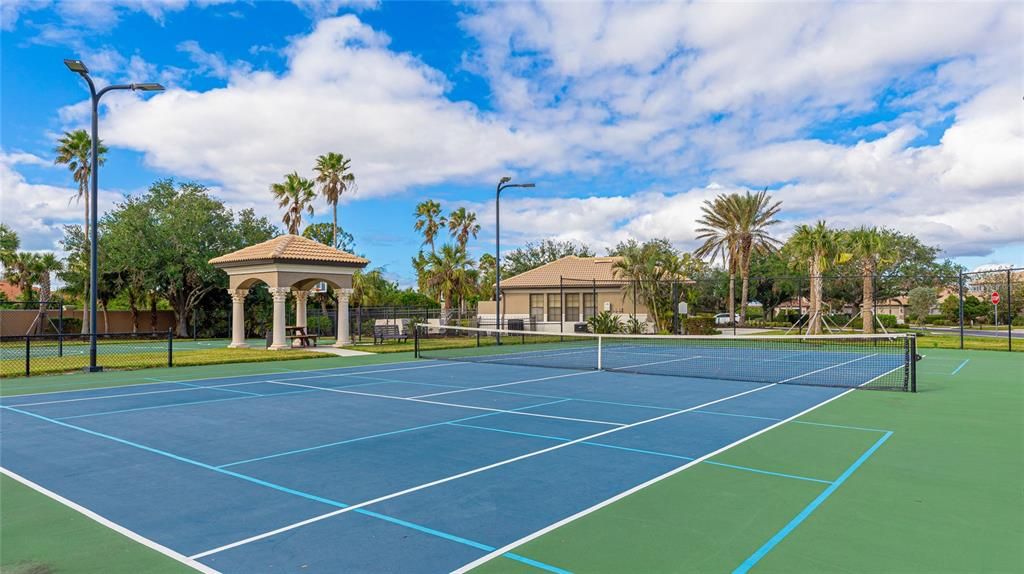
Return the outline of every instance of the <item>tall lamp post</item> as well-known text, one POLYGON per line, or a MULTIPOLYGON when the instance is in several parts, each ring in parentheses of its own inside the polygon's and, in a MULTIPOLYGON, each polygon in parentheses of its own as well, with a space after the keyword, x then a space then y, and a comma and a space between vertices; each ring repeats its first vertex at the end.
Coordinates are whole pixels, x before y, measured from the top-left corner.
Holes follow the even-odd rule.
POLYGON ((98 106, 100 98, 108 92, 116 90, 149 91, 161 91, 165 89, 160 83, 136 83, 106 86, 97 92, 93 81, 86 66, 81 60, 65 59, 64 63, 69 70, 81 76, 87 84, 90 92, 92 113, 91 122, 91 146, 90 165, 91 185, 89 190, 91 203, 89 216, 91 227, 89 240, 90 244, 90 291, 89 295, 90 341, 89 366, 84 369, 89 372, 96 372, 103 369, 97 366, 97 330, 96 325, 98 269, 98 207, 98 106))
POLYGON ((501 299, 501 290, 500 286, 501 274, 500 268, 501 264, 500 255, 500 199, 502 191, 509 188, 535 188, 535 183, 525 183, 519 184, 511 183, 511 177, 505 176, 500 179, 496 189, 496 210, 495 214, 496 218, 495 253, 496 288, 495 292, 497 333, 496 331, 496 341, 499 345, 501 341, 500 330, 502 326, 501 299))

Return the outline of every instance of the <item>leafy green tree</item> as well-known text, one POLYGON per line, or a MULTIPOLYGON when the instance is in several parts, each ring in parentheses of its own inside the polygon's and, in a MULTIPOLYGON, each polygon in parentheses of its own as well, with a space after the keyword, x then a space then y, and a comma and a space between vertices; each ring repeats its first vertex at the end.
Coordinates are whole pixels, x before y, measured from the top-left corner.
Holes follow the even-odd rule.
POLYGON ((493 255, 489 253, 484 253, 479 257, 477 272, 479 277, 478 284, 479 288, 478 293, 478 300, 490 300, 494 298, 494 287, 496 282, 495 259, 493 255))
POLYGON ((511 277, 525 272, 568 256, 584 257, 593 257, 597 254, 588 246, 574 241, 562 241, 550 239, 545 239, 538 242, 530 242, 503 255, 502 266, 502 277, 511 277))
POLYGON ((438 202, 431 200, 426 200, 417 204, 415 213, 416 219, 414 227, 415 230, 422 233, 424 237, 423 245, 429 245, 432 254, 435 250, 435 240, 440 230, 447 225, 447 218, 443 215, 441 206, 438 202))
POLYGON ((666 328, 670 304, 670 282, 684 279, 685 271, 679 257, 669 241, 665 239, 654 239, 641 244, 631 239, 616 246, 611 252, 621 258, 612 265, 614 275, 619 278, 629 280, 625 287, 633 299, 644 303, 658 329, 666 328))
POLYGON ((37 334, 42 334, 45 330, 48 318, 48 310, 52 303, 52 273, 62 270, 62 263, 54 253, 47 252, 36 255, 32 263, 34 279, 39 283, 39 311, 30 331, 33 327, 37 334))
POLYGON ((338 245, 338 229, 337 204, 344 193, 355 190, 355 176, 351 171, 351 160, 339 153, 331 152, 318 157, 314 169, 316 173, 315 181, 320 185, 320 194, 332 208, 333 219, 331 241, 322 243, 334 246, 338 245))
POLYGON ((285 209, 282 220, 290 234, 298 235, 302 227, 303 212, 307 212, 310 217, 314 215, 313 202, 316 196, 314 189, 314 183, 310 180, 299 176, 297 172, 285 175, 285 182, 271 184, 270 189, 275 198, 278 202, 278 206, 285 209))
POLYGON ((463 248, 466 248, 470 237, 476 238, 481 227, 476 221, 476 214, 468 210, 464 207, 460 207, 449 214, 447 225, 452 237, 456 239, 458 245, 463 248))
POLYGON ((353 277, 353 293, 351 299, 354 305, 364 307, 389 305, 398 291, 398 285, 385 277, 383 268, 379 267, 371 270, 361 270, 356 272, 353 277))
POLYGON ((17 233, 5 224, 0 223, 0 264, 4 264, 20 247, 20 240, 17 233))
POLYGON ((929 287, 916 287, 908 292, 908 319, 921 323, 930 312, 937 302, 937 292, 935 288, 929 287))
POLYGON ((794 265, 807 265, 810 278, 810 302, 808 330, 808 334, 816 335, 821 333, 822 314, 822 292, 823 274, 837 257, 838 248, 834 231, 828 228, 824 221, 820 220, 814 226, 804 225, 798 225, 788 242, 794 265))
POLYGON ((37 271, 38 267, 37 263, 38 255, 28 252, 18 252, 8 258, 5 264, 4 271, 4 279, 17 287, 20 291, 19 298, 24 301, 30 301, 34 299, 33 286, 37 279, 37 271))
POLYGON ((766 318, 774 318, 774 311, 777 306, 795 297, 797 292, 797 281, 791 276, 791 271, 784 255, 779 251, 773 251, 768 253, 754 254, 751 261, 751 274, 752 278, 751 289, 754 298, 762 304, 766 318))
POLYGON ((444 244, 438 252, 427 254, 424 270, 425 282, 429 293, 441 300, 442 315, 447 315, 447 311, 454 302, 460 305, 466 297, 470 296, 475 288, 475 271, 473 267, 475 262, 469 257, 465 249, 456 245, 444 244))
POLYGON ((355 241, 353 236, 341 228, 334 229, 332 225, 327 223, 315 223, 307 226, 303 231, 302 235, 305 237, 340 250, 348 252, 354 252, 355 248, 355 241))

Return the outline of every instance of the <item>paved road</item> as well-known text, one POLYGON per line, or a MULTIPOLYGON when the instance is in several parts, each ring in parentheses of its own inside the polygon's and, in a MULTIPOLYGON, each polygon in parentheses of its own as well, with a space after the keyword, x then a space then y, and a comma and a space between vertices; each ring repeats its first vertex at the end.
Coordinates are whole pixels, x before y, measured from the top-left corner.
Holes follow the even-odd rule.
MULTIPOLYGON (((985 337, 1000 338, 1006 339, 1008 332, 1004 329, 998 331, 973 329, 965 328, 964 333, 965 335, 985 337)), ((920 329, 939 334, 948 334, 959 335, 959 327, 944 327, 940 328, 934 327, 921 327, 920 329)), ((1015 327, 1012 334, 1014 339, 1024 339, 1024 330, 1015 327)))

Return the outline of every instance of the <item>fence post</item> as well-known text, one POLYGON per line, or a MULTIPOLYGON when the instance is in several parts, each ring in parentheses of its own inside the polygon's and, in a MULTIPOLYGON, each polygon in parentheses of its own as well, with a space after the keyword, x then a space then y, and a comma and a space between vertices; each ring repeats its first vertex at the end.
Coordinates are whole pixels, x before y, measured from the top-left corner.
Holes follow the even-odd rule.
POLYGON ((173 367, 173 329, 168 327, 167 336, 168 347, 167 360, 167 367, 173 367))
POLYGON ((26 335, 25 340, 25 376, 29 378, 31 369, 30 362, 31 352, 30 337, 26 335))
POLYGON ((413 325, 414 337, 414 358, 420 358, 420 325, 413 325))
POLYGON ((1013 335, 1012 331, 1013 327, 1012 287, 1012 275, 1011 270, 1009 267, 1006 272, 1007 274, 1007 323, 1008 345, 1008 351, 1012 351, 1012 343, 1013 335))
POLYGON ((58 356, 61 357, 63 356, 63 301, 59 299, 58 304, 59 308, 58 331, 58 356))
POLYGON ((964 350, 964 274, 962 268, 959 272, 958 294, 959 292, 959 335, 960 339, 959 344, 959 349, 964 350))

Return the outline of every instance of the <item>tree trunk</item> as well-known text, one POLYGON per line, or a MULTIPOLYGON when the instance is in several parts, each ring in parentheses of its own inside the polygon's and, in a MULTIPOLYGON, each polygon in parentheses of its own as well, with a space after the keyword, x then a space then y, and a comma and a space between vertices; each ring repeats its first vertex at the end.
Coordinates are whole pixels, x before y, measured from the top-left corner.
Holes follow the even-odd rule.
POLYGON ((157 314, 157 298, 155 294, 150 294, 150 327, 151 332, 156 332, 158 323, 157 314))
POLYGON ((808 335, 817 335, 821 334, 821 311, 822 279, 820 269, 820 257, 817 256, 812 259, 810 267, 810 286, 811 290, 810 297, 810 319, 808 329, 808 335))
POLYGON ((749 290, 749 270, 744 268, 741 272, 742 276, 741 287, 740 312, 739 325, 742 326, 746 324, 749 290))
POLYGON ((733 323, 735 319, 735 272, 731 271, 729 275, 729 299, 728 304, 729 324, 733 323))
POLYGON ((337 203, 335 202, 332 207, 333 207, 333 216, 332 239, 332 243, 331 247, 337 248, 337 231, 338 227, 337 222, 337 203))
POLYGON ((48 318, 47 312, 51 297, 50 288, 50 281, 49 270, 46 270, 40 277, 40 293, 39 310, 36 318, 33 323, 35 334, 43 334, 45 330, 48 318))
POLYGON ((109 326, 108 315, 107 302, 102 302, 101 307, 103 315, 104 325, 104 333, 109 333, 110 331, 109 326))
POLYGON ((863 268, 863 283, 862 306, 861 310, 863 326, 863 333, 872 335, 875 331, 874 324, 875 320, 874 313, 874 305, 873 266, 870 261, 865 261, 863 268))
POLYGON ((176 336, 182 338, 187 338, 188 336, 187 313, 183 312, 180 313, 176 312, 176 336))

